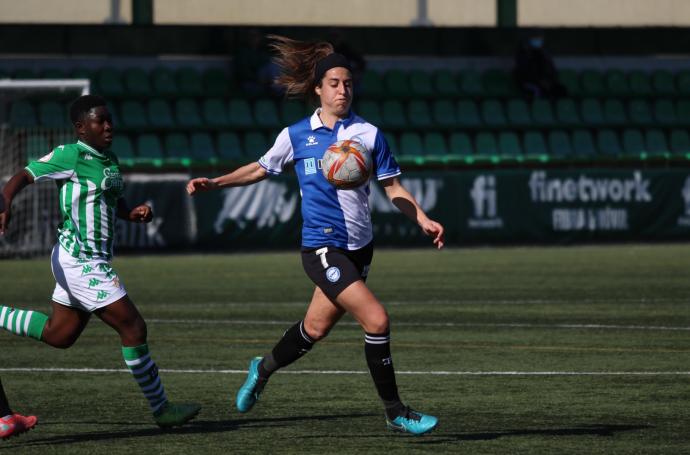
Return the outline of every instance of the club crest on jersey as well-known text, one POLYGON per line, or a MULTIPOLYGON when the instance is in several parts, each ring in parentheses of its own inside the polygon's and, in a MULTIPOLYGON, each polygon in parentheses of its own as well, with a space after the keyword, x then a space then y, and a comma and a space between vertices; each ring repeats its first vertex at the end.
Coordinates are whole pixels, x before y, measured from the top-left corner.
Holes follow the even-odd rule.
POLYGON ((316 167, 316 162, 315 158, 309 158, 304 160, 304 167, 305 175, 309 175, 318 173, 317 172, 316 167))
POLYGON ((332 266, 326 270, 326 276, 329 281, 333 283, 335 283, 340 279, 341 273, 338 267, 332 266))
POLYGON ((119 171, 109 168, 105 168, 103 171, 104 177, 101 183, 101 190, 106 191, 112 189, 118 192, 120 192, 124 189, 124 185, 122 177, 119 171))
POLYGON ((317 142, 315 136, 312 135, 307 137, 306 146, 311 146, 318 145, 318 140, 317 142))

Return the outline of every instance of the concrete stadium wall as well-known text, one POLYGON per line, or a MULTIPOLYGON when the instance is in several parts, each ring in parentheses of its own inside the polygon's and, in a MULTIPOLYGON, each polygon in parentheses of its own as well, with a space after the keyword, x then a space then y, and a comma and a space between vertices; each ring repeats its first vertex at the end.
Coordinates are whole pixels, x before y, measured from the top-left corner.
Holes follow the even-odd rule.
POLYGON ((132 0, 93 0, 89 1, 81 0, 0 0, 0 23, 75 24, 124 23, 132 23, 132 0))

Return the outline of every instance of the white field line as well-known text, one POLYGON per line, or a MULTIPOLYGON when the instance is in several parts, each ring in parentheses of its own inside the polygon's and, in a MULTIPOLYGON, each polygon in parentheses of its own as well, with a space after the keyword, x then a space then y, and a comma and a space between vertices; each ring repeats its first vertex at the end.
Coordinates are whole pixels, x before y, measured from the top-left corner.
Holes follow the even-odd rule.
MULTIPOLYGON (((489 328, 512 328, 569 329, 614 330, 641 330, 664 331, 690 331, 690 326, 655 326, 633 325, 595 324, 541 324, 519 323, 486 323, 422 322, 393 322, 392 326, 427 327, 489 328)), ((294 324, 294 321, 263 320, 208 319, 182 319, 148 318, 146 323, 170 324, 207 325, 271 325, 288 326, 294 324)), ((358 326, 358 322, 338 322, 338 325, 358 326)))
MULTIPOLYGON (((690 371, 603 371, 595 372, 559 371, 395 371, 399 375, 453 376, 690 376, 690 371)), ((0 372, 29 372, 62 373, 130 373, 129 369, 81 368, 0 368, 0 372)), ((160 369, 159 371, 168 374, 246 374, 248 370, 226 369, 217 370, 213 369, 160 369)), ((347 370, 284 370, 277 373, 284 374, 294 374, 298 375, 307 374, 336 375, 368 375, 369 371, 347 370)))

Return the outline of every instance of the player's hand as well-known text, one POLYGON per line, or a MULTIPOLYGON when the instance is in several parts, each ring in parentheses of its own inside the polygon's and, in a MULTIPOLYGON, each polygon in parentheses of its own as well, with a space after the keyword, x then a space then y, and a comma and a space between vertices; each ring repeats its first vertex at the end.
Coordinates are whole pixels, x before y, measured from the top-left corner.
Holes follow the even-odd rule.
POLYGON ((201 177, 190 180, 186 186, 186 189, 189 195, 193 195, 198 192, 203 192, 212 190, 217 188, 219 185, 212 180, 205 177, 201 177))
POLYGON ((153 213, 151 207, 145 204, 143 204, 136 207, 131 210, 128 217, 130 221, 135 222, 143 223, 147 223, 151 221, 153 217, 153 213))
POLYGON ((433 237, 433 242, 439 250, 444 247, 444 227, 439 223, 432 220, 428 220, 420 224, 421 228, 426 235, 433 237))
POLYGON ((5 203, 4 197, 0 193, 0 235, 4 235, 7 227, 9 223, 11 216, 10 206, 5 203))

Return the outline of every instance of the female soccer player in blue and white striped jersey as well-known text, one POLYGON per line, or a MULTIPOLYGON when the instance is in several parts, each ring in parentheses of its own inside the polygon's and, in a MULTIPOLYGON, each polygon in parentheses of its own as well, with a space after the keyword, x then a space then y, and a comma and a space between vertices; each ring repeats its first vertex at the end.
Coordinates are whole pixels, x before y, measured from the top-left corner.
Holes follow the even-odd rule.
POLYGON ((428 218, 413 196, 402 186, 398 178, 401 172, 380 129, 352 112, 353 86, 351 69, 347 58, 334 52, 329 42, 309 43, 273 36, 273 47, 277 54, 275 61, 282 70, 277 82, 285 88, 288 96, 300 96, 316 99, 321 105, 312 115, 282 130, 271 149, 258 160, 217 178, 195 178, 186 185, 189 194, 221 188, 249 185, 281 172, 288 163, 294 163, 302 195, 302 260, 305 271, 316 287, 304 319, 288 329, 269 354, 250 361, 248 378, 238 392, 236 402, 239 412, 247 412, 252 408, 272 373, 290 364, 308 352, 316 342, 324 338, 347 311, 360 323, 365 333, 365 356, 375 385, 384 405, 388 426, 393 430, 416 434, 428 433, 438 424, 438 418, 409 409, 399 398, 390 350, 389 318, 386 310, 365 284, 373 254, 373 236, 368 203, 369 183, 353 189, 341 190, 331 185, 317 168, 325 150, 336 141, 348 139, 358 141, 371 152, 374 172, 390 200, 441 248, 444 243, 444 229, 442 225, 428 218))

